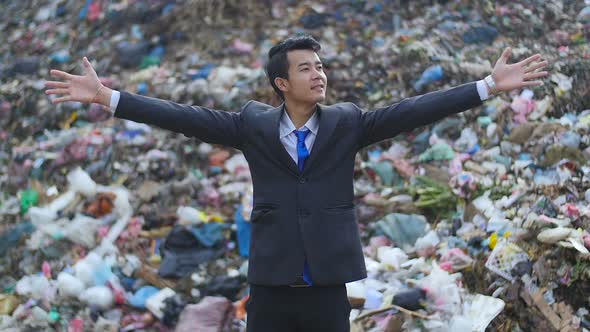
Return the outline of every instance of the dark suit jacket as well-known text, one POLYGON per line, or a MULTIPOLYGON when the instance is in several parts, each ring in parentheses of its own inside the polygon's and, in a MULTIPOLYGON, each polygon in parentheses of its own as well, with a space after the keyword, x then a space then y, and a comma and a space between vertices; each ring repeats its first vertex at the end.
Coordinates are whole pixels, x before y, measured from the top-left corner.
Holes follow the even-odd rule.
POLYGON ((283 285, 292 283, 302 272, 306 255, 314 285, 340 284, 366 278, 366 269, 355 214, 353 183, 354 158, 359 149, 409 130, 431 123, 450 115, 482 104, 475 83, 468 83, 454 88, 405 99, 398 103, 366 113, 353 103, 341 103, 328 106, 318 104, 319 124, 318 134, 304 171, 300 172, 279 139, 279 120, 285 106, 274 107, 255 101, 248 101, 239 112, 228 112, 178 104, 168 101, 123 92, 114 116, 153 125, 212 143, 230 146, 242 151, 249 164, 254 185, 254 206, 251 218, 252 225, 248 277, 250 283, 266 285, 283 285))

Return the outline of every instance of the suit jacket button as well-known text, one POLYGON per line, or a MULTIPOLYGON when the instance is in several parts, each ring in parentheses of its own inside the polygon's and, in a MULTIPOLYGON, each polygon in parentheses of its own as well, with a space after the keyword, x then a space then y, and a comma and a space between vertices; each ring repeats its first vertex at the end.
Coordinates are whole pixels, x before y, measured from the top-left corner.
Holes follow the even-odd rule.
POLYGON ((305 218, 309 217, 311 214, 308 210, 301 208, 303 209, 299 209, 299 216, 305 218))
POLYGON ((299 179, 299 183, 301 184, 305 184, 307 181, 308 180, 304 177, 302 177, 299 179))

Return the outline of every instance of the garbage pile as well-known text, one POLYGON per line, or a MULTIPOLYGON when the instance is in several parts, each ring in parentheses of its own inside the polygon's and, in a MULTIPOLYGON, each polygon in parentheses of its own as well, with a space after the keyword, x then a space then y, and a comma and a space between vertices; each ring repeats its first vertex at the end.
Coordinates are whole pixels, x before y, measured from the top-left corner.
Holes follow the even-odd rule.
POLYGON ((50 68, 77 72, 81 57, 88 56, 105 85, 115 89, 219 109, 236 110, 249 99, 278 104, 262 70, 268 49, 283 37, 300 32, 310 33, 322 43, 321 55, 328 73, 328 103, 351 101, 368 110, 411 96, 484 78, 505 46, 512 46, 514 59, 540 52, 551 63, 550 76, 543 86, 496 96, 479 107, 366 148, 358 154, 355 175, 356 209, 364 245, 369 278, 348 284, 352 331, 590 331, 589 305, 590 242, 590 3, 579 1, 440 1, 286 1, 79 1, 57 0, 42 4, 35 1, 5 1, 0 4, 0 29, 5 37, 0 54, 0 331, 245 331, 248 286, 246 280, 252 189, 247 162, 237 150, 208 144, 142 124, 115 119, 101 107, 70 102, 54 107, 42 90, 50 68))

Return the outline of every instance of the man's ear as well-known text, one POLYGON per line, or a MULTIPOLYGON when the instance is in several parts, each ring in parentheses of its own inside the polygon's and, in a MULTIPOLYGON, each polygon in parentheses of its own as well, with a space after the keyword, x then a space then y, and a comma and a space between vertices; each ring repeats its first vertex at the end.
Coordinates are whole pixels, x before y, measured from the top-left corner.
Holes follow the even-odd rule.
POLYGON ((274 80, 275 85, 283 92, 284 92, 288 91, 289 87, 289 83, 287 79, 279 77, 276 77, 274 80))

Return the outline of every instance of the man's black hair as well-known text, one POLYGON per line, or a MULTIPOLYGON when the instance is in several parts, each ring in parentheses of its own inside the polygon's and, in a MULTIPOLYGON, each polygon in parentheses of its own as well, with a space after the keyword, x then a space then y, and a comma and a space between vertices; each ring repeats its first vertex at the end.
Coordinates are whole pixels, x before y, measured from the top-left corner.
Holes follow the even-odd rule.
POLYGON ((312 50, 316 53, 322 48, 318 41, 311 36, 307 35, 297 35, 299 36, 290 37, 282 41, 270 49, 268 55, 269 59, 266 65, 266 73, 272 87, 282 100, 284 100, 283 92, 277 87, 274 81, 277 77, 288 79, 289 78, 288 74, 289 64, 287 55, 288 51, 297 50, 312 50))

